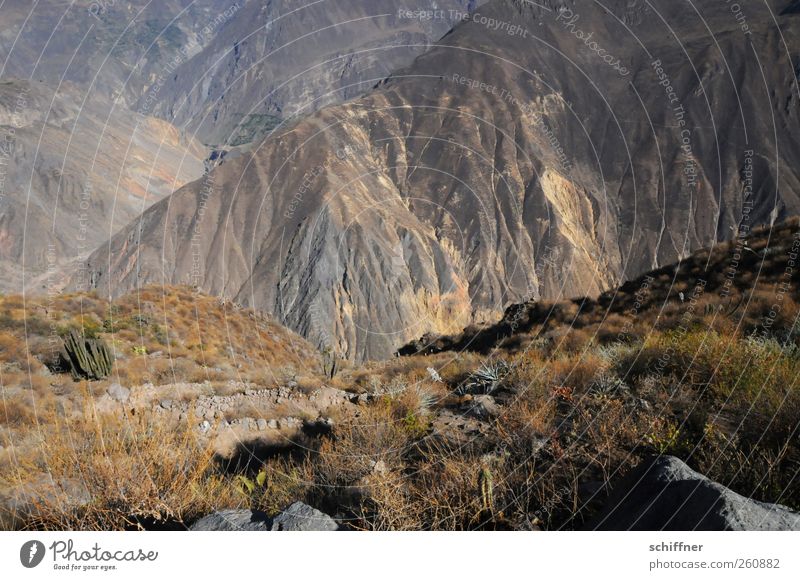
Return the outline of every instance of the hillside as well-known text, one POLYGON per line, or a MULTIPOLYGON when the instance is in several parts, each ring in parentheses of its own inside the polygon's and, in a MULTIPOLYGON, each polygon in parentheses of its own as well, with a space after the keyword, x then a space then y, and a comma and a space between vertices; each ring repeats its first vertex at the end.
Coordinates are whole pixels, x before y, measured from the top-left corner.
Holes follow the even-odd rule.
MULTIPOLYGON (((327 371, 307 343, 253 313, 184 288, 151 288, 110 305, 92 295, 59 296, 49 305, 10 297, 2 301, 2 404, 0 416, 0 522, 4 527, 91 529, 182 529, 214 510, 239 508, 273 514, 299 500, 332 514, 345 529, 396 530, 539 529, 696 529, 702 513, 718 513, 696 485, 709 486, 737 505, 771 514, 748 523, 734 517, 704 522, 699 529, 768 529, 780 513, 782 529, 799 527, 798 511, 800 462, 797 432, 800 421, 800 333, 797 320, 800 313, 800 221, 793 220, 685 258, 593 299, 519 305, 509 309, 502 322, 423 342, 418 354, 327 371), (124 397, 106 381, 74 382, 66 375, 50 375, 40 361, 48 354, 49 319, 61 333, 75 326, 114 343, 118 355, 115 373, 124 397), (658 509, 645 522, 631 522, 619 494, 651 464, 672 465, 693 484, 678 484, 676 504, 702 505, 674 520, 680 509, 658 509)), ((630 496, 634 504, 652 505, 652 489, 634 486, 630 496)))
MULTIPOLYGON (((89 293, 57 294, 42 297, 0 296, 0 530, 30 524, 54 508, 64 517, 90 494, 102 512, 115 502, 129 513, 110 508, 109 526, 118 527, 138 516, 151 517, 153 508, 144 499, 150 491, 165 499, 172 485, 192 493, 201 506, 214 496, 203 497, 187 478, 187 466, 196 461, 212 461, 214 454, 252 436, 271 406, 284 425, 292 425, 287 413, 298 413, 301 417, 324 404, 307 396, 321 385, 322 362, 320 356, 306 341, 262 315, 181 287, 150 287, 110 303, 89 293), (73 329, 84 337, 102 340, 110 349, 114 360, 111 375, 101 380, 75 381, 61 362, 63 339, 73 329), (222 404, 230 422, 209 443, 195 440, 205 415, 214 423, 222 404), (264 393, 277 393, 288 384, 298 390, 277 407, 264 393), (126 492, 119 487, 119 481, 133 482, 126 492), (159 484, 148 488, 146 475, 159 484)), ((69 529, 91 525, 82 517, 83 523, 71 522, 69 529)), ((230 496, 235 496, 234 488, 225 483, 230 496)))
POLYGON ((611 11, 550 1, 535 5, 515 0, 495 0, 480 7, 480 16, 461 23, 408 67, 396 72, 367 96, 304 118, 266 138, 251 154, 231 161, 151 208, 92 255, 78 284, 91 283, 102 295, 116 296, 148 283, 185 283, 269 313, 316 345, 353 360, 384 359, 406 342, 427 332, 451 334, 471 323, 497 319, 508 305, 534 299, 594 296, 629 279, 730 237, 737 228, 749 229, 800 213, 797 81, 790 59, 797 55, 797 14, 775 1, 778 26, 766 6, 749 12, 747 36, 734 16, 711 1, 694 3, 702 17, 675 4, 609 3, 611 11), (582 38, 586 33, 577 23, 592 31, 592 40, 618 59, 608 67, 582 38))
POLYGON ((272 375, 307 370, 313 374, 320 370, 320 354, 305 341, 267 317, 227 302, 180 287, 148 287, 110 303, 93 294, 79 293, 26 298, 18 295, 0 296, 0 359, 3 363, 3 385, 7 389, 32 383, 44 396, 52 385, 58 390, 72 380, 49 371, 57 364, 63 336, 73 328, 88 337, 97 337, 108 342, 115 358, 114 372, 107 381, 95 384, 99 390, 112 380, 127 384, 193 382, 227 382, 231 379, 269 383, 272 375))
POLYGON ((573 345, 582 341, 623 344, 646 338, 649 332, 678 327, 716 329, 743 335, 792 342, 800 331, 795 301, 800 293, 800 272, 798 258, 800 247, 800 220, 795 218, 786 222, 740 234, 733 240, 694 253, 677 263, 648 272, 596 297, 583 297, 568 301, 533 301, 509 306, 499 321, 489 324, 472 326, 453 336, 425 336, 406 345, 398 351, 404 355, 424 353, 473 351, 485 354, 523 351, 545 341, 557 349, 559 344, 573 345))

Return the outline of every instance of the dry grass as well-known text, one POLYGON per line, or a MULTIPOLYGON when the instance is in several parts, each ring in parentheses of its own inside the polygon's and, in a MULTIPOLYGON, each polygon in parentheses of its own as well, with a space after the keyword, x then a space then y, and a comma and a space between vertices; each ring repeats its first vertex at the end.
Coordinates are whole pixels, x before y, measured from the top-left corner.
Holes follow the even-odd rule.
MULTIPOLYGON (((309 344, 267 317, 216 298, 197 293, 186 287, 149 287, 110 303, 91 293, 85 293, 23 299, 17 296, 0 297, 0 364, 27 372, 30 363, 34 372, 54 363, 61 345, 60 337, 73 328, 87 336, 103 338, 112 348, 117 359, 113 379, 124 384, 191 382, 226 380, 234 377, 271 384, 293 372, 298 375, 315 375, 320 367, 319 356, 309 344)), ((3 385, 13 386, 12 377, 3 377, 3 385)))
POLYGON ((424 358, 424 366, 397 361, 371 382, 379 393, 372 403, 335 417, 333 432, 320 438, 299 440, 259 463, 248 463, 244 472, 221 469, 209 450, 198 446, 190 432, 163 428, 146 416, 118 419, 96 416, 88 407, 80 420, 53 419, 54 433, 26 462, 16 465, 13 479, 33 481, 48 471, 56 481, 82 481, 93 501, 77 507, 56 494, 56 500, 37 502, 35 514, 24 523, 29 527, 119 528, 187 521, 210 510, 243 505, 272 512, 299 498, 343 519, 353 529, 579 529, 605 497, 606 486, 650 453, 671 453, 741 493, 798 507, 800 500, 792 483, 798 474, 797 424, 800 419, 800 400, 792 387, 799 359, 790 348, 778 348, 775 343, 713 332, 656 330, 644 342, 610 348, 597 343, 577 352, 544 347, 505 357, 510 369, 493 394, 502 409, 499 416, 483 420, 488 429, 464 442, 432 427, 437 414, 448 409, 458 412, 463 399, 453 392, 483 359, 478 356, 450 357, 445 353, 424 358), (254 478, 260 470, 265 475, 255 491, 244 490, 238 474, 254 478), (440 365, 443 382, 433 381, 426 368, 440 365))
POLYGON ((164 522, 175 524, 211 510, 211 504, 235 505, 243 500, 219 470, 209 449, 199 448, 188 425, 177 430, 145 412, 130 416, 96 414, 92 403, 113 381, 129 387, 151 382, 184 401, 190 395, 185 384, 182 395, 169 385, 192 383, 205 394, 228 394, 242 387, 230 387, 230 382, 267 387, 293 380, 306 386, 319 385, 319 356, 308 343, 266 317, 184 287, 147 288, 110 303, 89 292, 23 299, 19 296, 0 296, 0 429, 2 473, 0 480, 0 496, 16 497, 20 489, 34 489, 33 496, 0 503, 7 506, 28 505, 22 519, 3 517, 3 525, 43 528, 119 529, 138 525, 157 526, 164 522), (88 337, 100 337, 110 345, 117 359, 108 380, 80 383, 52 371, 60 349, 62 335, 75 328, 88 337), (68 497, 85 495, 92 500, 76 506, 68 497))
POLYGON ((174 428, 146 413, 130 417, 98 414, 89 397, 82 416, 77 419, 51 417, 43 428, 43 436, 35 446, 18 447, 13 463, 3 468, 0 486, 19 492, 24 508, 21 513, 4 514, 6 520, 17 517, 17 526, 39 529, 84 529, 107 530, 174 525, 207 513, 215 504, 236 505, 241 502, 225 477, 217 470, 212 449, 199 443, 195 434, 188 428, 174 428))
POLYGON ((109 305, 88 294, 62 297, 50 308, 13 297, 0 300, 0 356, 5 400, 0 415, 3 487, 37 489, 30 515, 14 525, 42 528, 114 529, 184 523, 213 509, 246 505, 273 513, 298 498, 337 516, 351 528, 368 530, 555 529, 579 529, 603 502, 609 485, 648 455, 670 453, 743 495, 800 509, 800 396, 796 383, 800 368, 798 271, 786 277, 786 253, 798 224, 775 227, 769 247, 765 231, 755 235, 733 278, 728 277, 733 245, 724 245, 684 260, 676 279, 674 267, 664 268, 598 298, 551 304, 525 304, 509 320, 431 341, 425 353, 357 367, 346 365, 330 384, 352 392, 370 394, 370 402, 334 413, 332 431, 281 442, 249 442, 238 451, 262 450, 243 461, 221 461, 186 428, 168 427, 148 415, 103 416, 90 404, 107 383, 89 385, 65 407, 62 384, 43 370, 50 329, 76 327, 112 342, 122 355, 116 366, 117 379, 166 385, 182 381, 205 384, 194 390, 163 386, 175 398, 225 391, 213 381, 242 380, 265 385, 292 381, 306 391, 320 386, 318 359, 307 344, 265 319, 212 298, 196 296, 187 289, 149 290, 109 305), (470 418, 468 406, 478 398, 462 390, 484 364, 505 369, 490 388, 496 413, 470 418), (441 423, 443 416, 460 418, 461 423, 441 423), (26 401, 36 400, 36 417, 26 401))

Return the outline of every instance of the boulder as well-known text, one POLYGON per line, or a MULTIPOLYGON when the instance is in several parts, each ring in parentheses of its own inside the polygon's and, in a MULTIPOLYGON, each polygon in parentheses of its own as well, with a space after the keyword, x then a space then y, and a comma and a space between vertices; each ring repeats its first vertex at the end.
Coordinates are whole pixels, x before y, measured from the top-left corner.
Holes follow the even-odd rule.
POLYGON ((481 419, 487 420, 499 416, 501 412, 500 408, 493 397, 489 395, 476 395, 464 403, 466 407, 465 412, 469 415, 481 419))
POLYGON ((329 516, 301 502, 295 502, 275 517, 270 528, 274 531, 333 531, 338 530, 338 524, 329 516))
POLYGON ((0 530, 14 530, 26 525, 31 521, 40 518, 49 506, 56 506, 66 512, 78 509, 91 503, 93 498, 89 490, 81 480, 74 478, 64 478, 53 481, 48 478, 40 478, 40 480, 27 483, 21 486, 0 490, 0 530))
POLYGON ((222 510, 210 514, 202 518, 193 524, 189 529, 193 531, 267 531, 271 529, 271 519, 263 512, 252 510, 222 510))
POLYGON ((109 386, 107 390, 107 394, 114 400, 118 402, 123 403, 129 399, 131 390, 122 386, 118 383, 114 383, 109 386))
POLYGON ((696 530, 711 531, 734 530, 800 530, 800 514, 780 505, 760 502, 740 495, 694 471, 679 459, 671 456, 659 456, 640 465, 615 486, 605 507, 586 528, 594 530, 657 530, 680 531, 696 530))
POLYGON ((329 516, 301 502, 295 502, 272 519, 264 512, 252 510, 224 510, 212 513, 195 522, 189 529, 193 531, 334 531, 339 529, 338 524, 329 516))

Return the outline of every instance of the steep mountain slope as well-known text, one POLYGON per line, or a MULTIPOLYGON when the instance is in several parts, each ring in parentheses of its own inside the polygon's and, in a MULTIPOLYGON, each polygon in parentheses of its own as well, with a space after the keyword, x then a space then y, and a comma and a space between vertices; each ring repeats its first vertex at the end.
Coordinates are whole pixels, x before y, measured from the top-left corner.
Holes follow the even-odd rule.
POLYGON ((147 116, 152 105, 130 111, 142 93, 160 82, 169 69, 201 49, 205 38, 198 35, 217 16, 213 1, 168 0, 161 2, 31 2, 12 0, 0 5, 0 117, 0 134, 3 140, 0 197, 0 290, 7 292, 37 291, 60 286, 64 271, 155 201, 164 197, 180 186, 203 175, 206 148, 167 122, 147 116))
MULTIPOLYGON (((493 0, 408 67, 391 77, 366 98, 326 109, 269 137, 249 156, 227 164, 151 208, 88 260, 89 281, 106 293, 117 294, 148 282, 189 283, 269 312, 317 344, 353 358, 381 358, 424 331, 451 332, 468 322, 496 318, 507 304, 532 298, 595 295, 616 283, 753 226, 800 212, 797 79, 792 59, 797 57, 797 15, 773 16, 767 6, 748 9, 746 23, 711 0, 690 4, 613 1, 601 6, 548 1, 493 0)), ((773 2, 776 15, 790 3, 773 2)))
POLYGON ((194 131, 203 142, 219 146, 236 145, 260 139, 280 122, 293 116, 308 114, 328 104, 341 102, 364 93, 397 68, 405 65, 448 31, 462 13, 483 2, 472 0, 446 0, 438 2, 415 0, 399 5, 391 0, 381 0, 337 2, 326 0, 300 4, 286 0, 268 2, 246 2, 220 26, 209 43, 196 55, 182 63, 160 89, 153 113, 194 131), (431 18, 404 17, 420 10, 429 13, 431 18))
POLYGON ((412 0, 399 5, 391 0, 318 0, 302 3, 285 0, 177 0, 110 2, 78 1, 64 4, 50 0, 34 3, 12 0, 0 6, 4 26, 0 33, 0 76, 29 78, 55 84, 63 78, 107 99, 114 98, 119 106, 146 114, 152 114, 193 132, 202 142, 220 146, 241 144, 261 137, 280 120, 357 96, 424 51, 425 47, 445 34, 461 15, 485 0, 412 0), (420 19, 402 16, 420 11, 431 16, 420 19))
POLYGON ((183 185, 204 175, 205 148, 197 142, 184 136, 173 125, 155 118, 137 115, 111 106, 97 97, 88 102, 82 89, 66 81, 56 92, 40 81, 0 80, 0 209, 0 289, 4 292, 22 292, 24 275, 26 291, 41 290, 45 285, 60 285, 60 269, 69 262, 85 256, 151 204, 183 185))
MULTIPOLYGON (((472 0, 444 2, 437 10, 444 16, 425 20, 398 17, 394 3, 316 1, 303 6, 285 2, 198 0, 115 2, 30 3, 13 0, 0 4, 0 64, 3 142, 0 195, 0 291, 22 292, 60 286, 65 271, 152 203, 203 174, 203 159, 209 156, 194 136, 228 148, 259 139, 286 115, 316 108, 364 92, 393 68, 410 62, 426 45, 449 30, 452 9, 468 9, 472 0), (328 59, 328 65, 311 66, 328 59), (28 274, 23 287, 23 268, 28 274)), ((420 1, 407 6, 408 10, 432 9, 431 2, 420 1)), ((208 163, 218 162, 221 154, 215 151, 208 163)))
POLYGON ((789 345, 800 338, 797 301, 800 296, 800 270, 796 268, 800 245, 800 219, 794 218, 770 227, 758 228, 733 240, 693 253, 679 262, 646 273, 595 297, 581 297, 566 301, 530 301, 509 306, 500 319, 489 324, 471 326, 452 336, 425 336, 400 348, 399 355, 429 354, 442 352, 519 353, 547 344, 550 349, 567 349, 581 341, 620 346, 647 339, 650 332, 679 329, 683 334, 692 330, 724 330, 730 334, 789 345))
POLYGON ((198 52, 213 39, 213 34, 237 9, 230 10, 231 3, 214 0, 107 1, 79 0, 72 2, 9 0, 0 6, 3 27, 0 31, 0 76, 31 79, 57 86, 60 81, 68 81, 105 100, 116 99, 121 107, 134 108, 142 95, 157 84, 163 83, 171 70, 198 52))

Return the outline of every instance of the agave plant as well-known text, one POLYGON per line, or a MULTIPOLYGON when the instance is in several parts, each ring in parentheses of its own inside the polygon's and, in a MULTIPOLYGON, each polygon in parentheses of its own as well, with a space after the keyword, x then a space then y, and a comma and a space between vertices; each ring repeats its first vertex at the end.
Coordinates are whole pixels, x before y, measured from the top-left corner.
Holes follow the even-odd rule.
POLYGON ((502 380, 510 371, 509 365, 504 360, 496 360, 483 363, 476 371, 472 372, 462 384, 457 388, 457 394, 463 395, 468 394, 492 394, 499 387, 502 380))
POLYGON ((424 415, 428 414, 438 401, 437 395, 424 386, 417 384, 413 388, 417 402, 417 410, 420 415, 424 415))
POLYGON ((593 382, 590 387, 589 392, 596 396, 607 396, 609 397, 617 395, 627 390, 627 386, 621 378, 610 374, 603 374, 594 381, 593 382))

